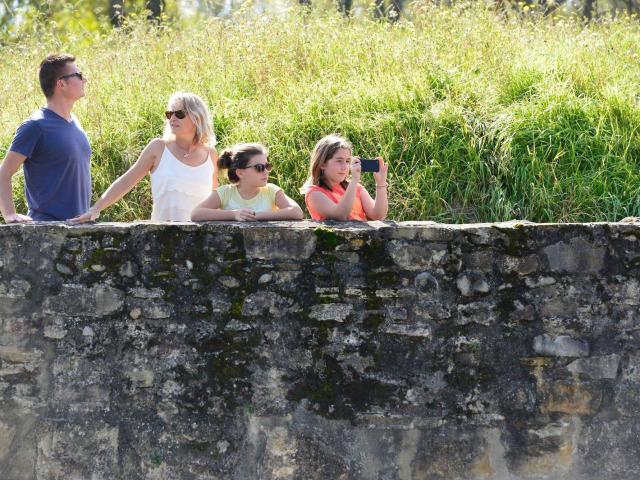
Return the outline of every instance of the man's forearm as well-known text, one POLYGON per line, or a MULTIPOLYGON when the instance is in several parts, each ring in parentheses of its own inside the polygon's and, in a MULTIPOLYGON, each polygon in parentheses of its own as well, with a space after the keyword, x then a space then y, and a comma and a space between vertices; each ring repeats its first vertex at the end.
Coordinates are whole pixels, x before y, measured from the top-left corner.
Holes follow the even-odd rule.
POLYGON ((0 168, 0 211, 5 219, 9 216, 16 213, 15 206, 12 197, 12 184, 11 179, 12 177, 8 175, 0 168))

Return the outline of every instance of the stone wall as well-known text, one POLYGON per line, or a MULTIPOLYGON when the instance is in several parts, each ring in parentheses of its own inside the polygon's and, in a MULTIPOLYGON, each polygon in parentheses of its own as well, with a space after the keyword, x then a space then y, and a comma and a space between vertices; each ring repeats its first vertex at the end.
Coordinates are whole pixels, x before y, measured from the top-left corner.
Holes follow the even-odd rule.
POLYGON ((252 224, 106 224, 77 227, 53 225, 0 226, 0 479, 38 479, 572 479, 636 479, 640 477, 640 226, 618 224, 542 225, 512 223, 459 226, 419 223, 319 224, 304 222, 252 224))

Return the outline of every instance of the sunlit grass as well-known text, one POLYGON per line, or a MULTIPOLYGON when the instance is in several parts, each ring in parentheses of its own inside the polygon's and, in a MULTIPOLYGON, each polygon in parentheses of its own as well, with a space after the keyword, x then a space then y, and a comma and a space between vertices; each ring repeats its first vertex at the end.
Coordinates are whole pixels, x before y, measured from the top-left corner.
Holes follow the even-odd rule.
MULTIPOLYGON (((42 103, 36 76, 37 63, 50 51, 65 50, 78 55, 80 68, 90 76, 87 98, 78 103, 76 112, 91 139, 95 197, 134 161, 148 140, 161 135, 166 98, 175 90, 195 91, 210 103, 220 148, 238 141, 260 141, 268 145, 275 168, 271 178, 302 204, 298 189, 306 177, 310 149, 321 136, 335 131, 348 136, 361 156, 383 155, 390 162, 390 219, 415 219, 454 222, 507 220, 517 218, 539 221, 604 221, 640 214, 639 132, 640 32, 635 21, 623 19, 584 28, 580 22, 566 19, 544 21, 501 18, 481 7, 448 9, 415 4, 411 20, 395 24, 317 13, 258 18, 241 14, 229 20, 202 20, 154 29, 136 23, 120 32, 102 34, 34 35, 0 48, 0 70, 5 80, 0 85, 0 154, 7 149, 17 125, 42 103)), ((102 215, 104 219, 127 220, 149 217, 152 202, 147 181, 102 215)), ((24 212, 21 180, 16 182, 15 197, 24 212)), ((365 184, 372 188, 374 179, 366 177, 365 184)))

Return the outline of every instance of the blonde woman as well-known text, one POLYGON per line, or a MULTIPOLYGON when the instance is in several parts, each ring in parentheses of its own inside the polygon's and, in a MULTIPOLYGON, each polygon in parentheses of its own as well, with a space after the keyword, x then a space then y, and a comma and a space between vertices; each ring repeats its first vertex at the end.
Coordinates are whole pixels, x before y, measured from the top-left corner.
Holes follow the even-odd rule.
POLYGON ((218 185, 216 164, 218 157, 215 147, 215 137, 207 107, 200 97, 191 93, 178 92, 171 95, 165 115, 167 121, 163 138, 156 138, 145 147, 138 159, 130 169, 113 182, 96 203, 86 212, 70 220, 73 224, 96 220, 102 210, 117 202, 146 176, 150 173, 153 204, 151 221, 189 221, 192 210, 211 194, 218 185))

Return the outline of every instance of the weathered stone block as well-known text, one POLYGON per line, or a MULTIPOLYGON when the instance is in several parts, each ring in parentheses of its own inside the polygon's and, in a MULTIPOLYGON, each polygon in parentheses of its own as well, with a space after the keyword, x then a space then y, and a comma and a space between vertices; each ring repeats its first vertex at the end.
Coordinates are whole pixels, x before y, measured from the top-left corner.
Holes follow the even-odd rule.
MULTIPOLYGON (((581 423, 570 418, 562 421, 550 422, 545 425, 534 425, 522 433, 524 445, 517 451, 511 451, 507 457, 511 475, 518 479, 553 479, 576 478, 579 471, 579 454, 581 423)), ((511 478, 509 475, 502 478, 511 478)))
POLYGON ((555 337, 545 334, 540 336, 535 336, 533 344, 533 349, 536 354, 541 355, 567 357, 584 357, 589 355, 589 347, 588 342, 572 338, 568 336, 557 336, 555 337))
POLYGON ((35 473, 37 478, 95 479, 100 480, 114 479, 119 477, 119 471, 117 463, 118 458, 119 428, 106 425, 101 422, 96 422, 91 425, 77 425, 64 427, 60 425, 52 426, 48 433, 40 436, 38 443, 38 458, 35 473))
POLYGON ((237 278, 230 276, 223 276, 218 279, 218 280, 224 287, 229 288, 236 288, 240 286, 240 283, 237 278))
POLYGON ((544 248, 542 251, 548 262, 550 270, 554 272, 558 272, 584 274, 597 274, 604 268, 606 252, 606 248, 599 246, 594 246, 593 243, 582 237, 574 237, 567 242, 562 241, 544 248))
POLYGON ((290 271, 286 270, 284 271, 279 271, 275 273, 274 278, 275 284, 281 289, 288 292, 295 292, 298 287, 297 283, 301 273, 300 271, 290 271))
POLYGON ((640 353, 636 351, 627 355, 623 363, 621 370, 621 379, 640 384, 640 353))
POLYGON ((640 464, 638 460, 640 456, 640 444, 637 440, 640 436, 640 425, 629 418, 617 419, 607 418, 599 420, 593 419, 585 424, 581 432, 579 467, 581 474, 580 480, 602 479, 607 480, 640 478, 640 464))
POLYGON ((542 401, 540 407, 541 413, 562 413, 572 415, 594 415, 600 407, 602 402, 602 390, 596 385, 587 383, 563 381, 555 381, 551 382, 545 382, 539 387, 539 391, 542 401))
POLYGON ((462 264, 464 269, 480 272, 484 274, 492 274, 496 260, 496 256, 494 252, 490 250, 481 250, 466 254, 463 257, 462 264))
POLYGON ((633 382, 622 380, 614 387, 615 396, 614 399, 616 411, 624 417, 633 418, 638 418, 640 415, 640 384, 633 382))
POLYGON ((277 293, 266 291, 260 291, 247 296, 242 306, 242 315, 247 316, 254 316, 261 315, 267 312, 271 315, 283 315, 289 312, 299 311, 300 308, 293 299, 279 295, 277 293))
POLYGON ((475 273, 470 273, 459 275, 456 281, 456 285, 458 289, 463 296, 471 296, 477 293, 487 294, 490 290, 490 286, 485 277, 481 274, 474 272, 475 273))
POLYGON ((397 307, 390 305, 385 306, 385 315, 388 319, 395 320, 406 320, 408 316, 406 308, 401 307, 397 307))
POLYGON ((127 261, 121 265, 118 272, 120 276, 131 278, 135 277, 138 273, 139 270, 136 264, 130 261, 127 261))
POLYGON ((61 339, 65 337, 68 332, 65 326, 63 321, 59 318, 53 319, 53 324, 47 325, 44 328, 44 336, 48 338, 57 339, 61 339))
POLYGON ((617 354, 610 355, 595 357, 580 359, 574 361, 567 366, 567 368, 570 372, 582 374, 594 379, 616 379, 620 358, 617 354))
POLYGON ((352 304, 331 303, 312 306, 309 315, 310 318, 320 321, 328 321, 326 320, 342 322, 351 315, 353 308, 352 304))
POLYGON ((579 308, 579 304, 575 298, 560 295, 558 296, 546 299, 539 308, 540 315, 544 317, 575 317, 579 308))
POLYGON ((425 302, 418 302, 411 306, 413 313, 417 319, 432 320, 446 319, 451 318, 452 312, 457 310, 456 306, 451 305, 447 302, 439 301, 429 301, 425 302))
POLYGON ((160 288, 147 288, 137 287, 129 290, 131 296, 135 298, 146 299, 162 299, 165 294, 164 290, 160 288))
POLYGON ((20 298, 24 298, 31 289, 31 285, 27 280, 22 280, 14 279, 9 282, 5 283, 0 283, 0 301, 7 299, 20 298))
POLYGON ((224 314, 230 311, 232 305, 230 301, 226 295, 220 292, 211 292, 208 297, 211 307, 212 313, 219 314, 224 314))
POLYGON ((537 271, 539 266, 539 260, 534 254, 521 257, 509 256, 505 256, 499 264, 501 271, 505 273, 515 273, 523 276, 528 275, 537 271))
POLYGON ((415 277, 414 284, 416 288, 419 291, 423 293, 434 293, 438 291, 440 287, 438 281, 431 273, 427 272, 422 272, 415 277))
POLYGON ((157 298, 143 299, 132 298, 127 300, 126 304, 129 316, 135 320, 141 317, 151 319, 156 319, 158 320, 171 318, 174 312, 172 304, 163 300, 157 298))
POLYGON ((633 278, 625 279, 622 285, 612 288, 613 292, 613 301, 627 305, 635 306, 640 305, 640 282, 633 278))
POLYGON ((552 277, 546 276, 542 276, 535 278, 525 278, 525 285, 529 288, 533 288, 550 286, 556 283, 556 279, 552 277))
POLYGON ((0 422, 0 461, 5 459, 9 453, 14 437, 15 437, 16 429, 14 425, 10 425, 1 421, 0 422))
POLYGON ((412 289, 408 289, 404 288, 396 289, 384 288, 386 289, 377 289, 375 292, 375 296, 381 298, 389 299, 403 297, 412 297, 416 293, 412 289))
POLYGON ((388 229, 388 234, 391 239, 414 240, 420 240, 428 242, 447 242, 455 238, 456 234, 458 233, 455 225, 446 225, 428 221, 404 221, 398 223, 396 227, 388 229))
POLYGON ((428 338, 432 336, 431 328, 427 325, 414 324, 408 325, 409 324, 388 322, 381 327, 381 331, 388 334, 401 335, 412 337, 421 337, 428 338))
POLYGON ((54 297, 48 297, 43 304, 43 313, 50 315, 79 316, 100 317, 115 313, 123 307, 124 303, 124 294, 122 291, 107 285, 98 285, 90 288, 77 284, 64 284, 61 293, 54 297))
POLYGON ((297 260, 302 261, 307 259, 315 252, 317 239, 312 230, 308 229, 279 229, 263 227, 255 227, 243 229, 244 244, 246 255, 248 259, 272 260, 283 260, 288 261, 297 260))
POLYGON ((386 250, 393 261, 399 266, 407 270, 423 270, 428 267, 441 265, 446 256, 447 252, 445 244, 434 244, 424 245, 395 240, 392 240, 386 243, 386 250))
POLYGON ((272 280, 273 276, 273 275, 269 273, 264 273, 266 274, 262 274, 258 279, 258 284, 264 284, 268 283, 272 280))
POLYGON ((8 345, 6 346, 0 346, 0 360, 13 363, 36 363, 41 359, 42 351, 23 348, 12 345, 8 345))
POLYGON ((154 375, 153 371, 149 370, 134 370, 125 372, 125 376, 130 379, 132 383, 138 387, 143 388, 148 388, 152 386, 154 382, 154 375))
POLYGON ((456 325, 465 325, 472 323, 488 326, 495 322, 497 318, 495 307, 492 303, 486 302, 475 302, 467 304, 462 304, 458 305, 458 316, 456 320, 456 325))

